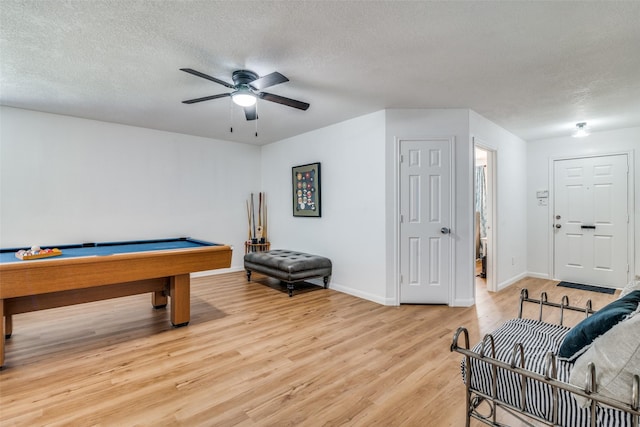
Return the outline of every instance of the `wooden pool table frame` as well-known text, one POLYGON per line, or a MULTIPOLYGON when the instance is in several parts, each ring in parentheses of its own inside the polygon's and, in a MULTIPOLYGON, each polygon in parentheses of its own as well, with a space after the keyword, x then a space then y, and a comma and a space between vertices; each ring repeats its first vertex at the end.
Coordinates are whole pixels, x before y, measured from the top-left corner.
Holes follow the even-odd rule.
POLYGON ((144 293, 152 293, 152 306, 159 308, 166 306, 170 298, 170 321, 175 326, 186 326, 190 320, 190 273, 230 267, 232 251, 231 246, 220 245, 189 248, 114 254, 110 255, 51 259, 0 264, 0 360, 0 368, 5 364, 5 338, 9 338, 13 330, 12 315, 28 312, 144 293))

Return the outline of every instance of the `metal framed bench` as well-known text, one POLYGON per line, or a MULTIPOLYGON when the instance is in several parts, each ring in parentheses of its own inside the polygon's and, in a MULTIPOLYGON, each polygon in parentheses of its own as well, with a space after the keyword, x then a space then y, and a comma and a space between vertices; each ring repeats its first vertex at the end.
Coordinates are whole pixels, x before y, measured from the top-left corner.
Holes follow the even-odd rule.
MULTIPOLYGON (((558 427, 579 426, 640 427, 640 375, 634 375, 629 386, 628 403, 614 398, 605 389, 606 384, 597 373, 599 368, 586 351, 577 361, 569 361, 558 356, 558 350, 570 329, 562 324, 565 310, 584 312, 586 318, 595 313, 589 299, 584 308, 569 305, 568 297, 564 296, 560 304, 548 301, 546 292, 542 293, 540 299, 530 299, 526 288, 521 290, 519 316, 510 320, 483 338, 481 342, 470 349, 468 329, 461 327, 454 334, 451 350, 465 355, 461 363, 462 376, 466 390, 466 427, 470 426, 472 418, 492 427, 507 426, 497 420, 498 409, 511 415, 527 426, 541 425, 558 427), (539 319, 527 319, 523 317, 523 303, 539 304, 539 319), (543 307, 559 313, 559 324, 543 321, 543 307), (585 367, 586 374, 573 381, 571 371, 577 368, 578 363, 585 367)), ((633 318, 625 321, 633 328, 633 318)), ((629 338, 617 337, 616 341, 621 342, 629 338)), ((618 370, 609 368, 610 375, 618 370)), ((613 329, 603 335, 617 332, 613 329)), ((628 363, 620 359, 620 364, 628 363)))
POLYGON ((295 282, 299 282, 312 278, 323 277, 324 288, 327 288, 328 283, 332 270, 332 264, 330 259, 321 256, 300 252, 288 250, 277 249, 263 252, 251 252, 246 254, 244 258, 244 265, 247 275, 247 280, 251 281, 251 273, 255 271, 287 283, 289 297, 293 297, 294 286, 295 282))

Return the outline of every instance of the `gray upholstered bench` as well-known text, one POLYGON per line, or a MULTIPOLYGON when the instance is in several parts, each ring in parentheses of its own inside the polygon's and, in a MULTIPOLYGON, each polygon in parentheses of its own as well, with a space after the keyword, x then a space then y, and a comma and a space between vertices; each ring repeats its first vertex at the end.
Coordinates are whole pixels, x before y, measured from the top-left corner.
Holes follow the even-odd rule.
POLYGON ((332 270, 332 261, 325 257, 294 251, 277 249, 263 252, 251 252, 245 255, 244 260, 244 267, 247 273, 247 280, 251 281, 251 273, 255 271, 280 280, 287 283, 288 292, 290 297, 293 295, 294 283, 308 279, 318 277, 323 277, 324 286, 326 289, 332 270))

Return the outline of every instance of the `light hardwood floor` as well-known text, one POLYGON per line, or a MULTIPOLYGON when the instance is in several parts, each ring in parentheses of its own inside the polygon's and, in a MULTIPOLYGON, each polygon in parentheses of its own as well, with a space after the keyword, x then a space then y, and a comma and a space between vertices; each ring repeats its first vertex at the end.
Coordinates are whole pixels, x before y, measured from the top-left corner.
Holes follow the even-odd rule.
POLYGON ((168 322, 168 310, 152 310, 148 294, 14 316, 14 335, 7 342, 6 368, 0 371, 0 426, 72 425, 309 426, 464 426, 464 387, 460 378, 460 354, 449 352, 452 336, 458 326, 467 326, 473 344, 505 320, 516 316, 520 288, 527 287, 535 298, 544 290, 553 302, 568 294, 573 305, 582 305, 590 298, 598 309, 617 296, 555 287, 555 282, 527 278, 494 295, 477 286, 477 305, 468 308, 422 305, 385 306, 319 287, 297 292, 292 299, 273 281, 258 274, 250 284, 242 272, 192 279, 192 315, 189 327, 173 329, 168 322))

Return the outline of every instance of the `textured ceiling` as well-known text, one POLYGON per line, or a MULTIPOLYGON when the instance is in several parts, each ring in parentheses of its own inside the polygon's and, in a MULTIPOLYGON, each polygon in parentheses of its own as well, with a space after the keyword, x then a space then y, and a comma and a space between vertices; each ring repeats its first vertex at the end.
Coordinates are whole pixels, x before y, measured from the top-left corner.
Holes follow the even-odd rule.
POLYGON ((256 1, 31 1, 0 0, 0 104, 10 106, 234 141, 264 144, 386 108, 470 108, 525 140, 569 135, 576 122, 587 121, 593 131, 640 126, 640 2, 546 2, 256 1), (230 82, 233 70, 250 69, 262 76, 277 70, 291 81, 267 89, 272 93, 311 103, 307 112, 259 100, 258 138, 254 137, 257 122, 245 122, 242 110, 226 98, 186 106, 180 101, 230 91, 225 87, 178 70, 186 66, 230 82))

